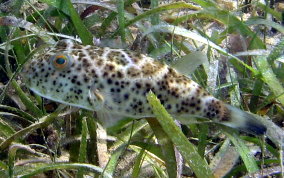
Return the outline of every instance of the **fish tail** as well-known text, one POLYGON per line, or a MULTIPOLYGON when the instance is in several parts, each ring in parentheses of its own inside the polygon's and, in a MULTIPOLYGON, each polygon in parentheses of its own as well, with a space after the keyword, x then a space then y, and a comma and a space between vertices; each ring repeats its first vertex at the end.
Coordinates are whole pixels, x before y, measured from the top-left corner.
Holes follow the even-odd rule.
POLYGON ((262 135, 266 133, 267 127, 260 122, 255 116, 230 105, 226 104, 224 104, 223 106, 224 111, 222 116, 219 121, 221 124, 249 133, 256 135, 262 135))

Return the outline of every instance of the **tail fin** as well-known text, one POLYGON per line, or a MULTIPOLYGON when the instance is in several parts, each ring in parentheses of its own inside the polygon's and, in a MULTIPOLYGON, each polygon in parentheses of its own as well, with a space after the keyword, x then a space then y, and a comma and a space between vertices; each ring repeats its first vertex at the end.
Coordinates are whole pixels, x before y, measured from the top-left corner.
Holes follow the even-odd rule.
POLYGON ((246 132, 256 135, 262 135, 266 133, 267 127, 257 120, 255 116, 239 109, 229 105, 225 105, 227 111, 226 112, 226 113, 228 120, 223 120, 221 123, 224 125, 246 132))

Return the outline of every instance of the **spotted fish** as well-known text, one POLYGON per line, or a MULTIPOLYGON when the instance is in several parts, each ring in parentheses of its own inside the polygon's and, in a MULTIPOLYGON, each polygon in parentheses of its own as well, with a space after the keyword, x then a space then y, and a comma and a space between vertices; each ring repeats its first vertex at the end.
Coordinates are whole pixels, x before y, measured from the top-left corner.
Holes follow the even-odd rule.
POLYGON ((170 114, 175 118, 187 123, 192 116, 206 118, 218 123, 259 135, 265 133, 266 127, 257 121, 254 116, 222 102, 211 95, 199 86, 198 84, 169 66, 140 53, 122 49, 113 49, 106 47, 100 47, 87 45, 85 46, 77 44, 70 40, 61 40, 55 45, 47 50, 44 54, 35 56, 24 68, 23 75, 27 85, 32 91, 41 96, 58 102, 98 112, 109 113, 117 118, 124 117, 141 118, 154 116, 151 108, 146 99, 146 95, 149 91, 153 91, 170 114))

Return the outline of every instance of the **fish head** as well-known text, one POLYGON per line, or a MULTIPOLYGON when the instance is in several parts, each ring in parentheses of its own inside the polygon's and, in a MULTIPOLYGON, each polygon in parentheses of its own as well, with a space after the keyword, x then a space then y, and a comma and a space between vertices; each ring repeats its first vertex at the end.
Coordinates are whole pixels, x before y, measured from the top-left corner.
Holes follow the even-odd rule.
POLYGON ((41 96, 54 101, 87 109, 93 110, 93 107, 89 100, 92 99, 90 94, 90 90, 92 81, 92 76, 88 75, 86 67, 86 64, 91 65, 88 58, 84 55, 81 55, 85 52, 80 45, 73 44, 75 43, 70 40, 63 40, 58 42, 55 46, 51 47, 42 54, 38 54, 26 64, 25 65, 23 70, 22 75, 27 86, 35 93, 41 96))

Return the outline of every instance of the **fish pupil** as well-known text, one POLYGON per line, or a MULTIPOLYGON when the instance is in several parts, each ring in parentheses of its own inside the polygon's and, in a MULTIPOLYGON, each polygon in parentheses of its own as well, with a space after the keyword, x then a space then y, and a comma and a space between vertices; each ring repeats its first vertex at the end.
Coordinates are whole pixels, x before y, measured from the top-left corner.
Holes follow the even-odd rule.
POLYGON ((66 59, 62 58, 57 58, 56 61, 57 64, 61 65, 65 63, 66 61, 66 59))

